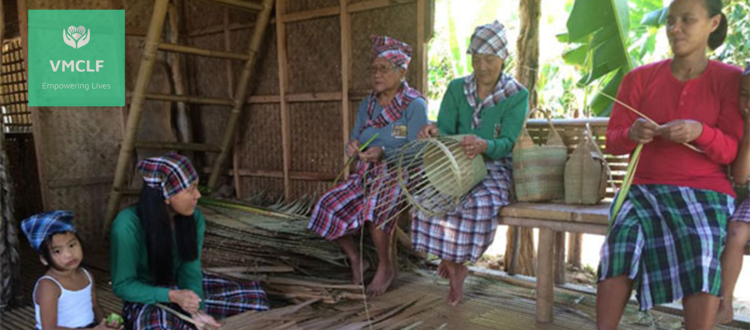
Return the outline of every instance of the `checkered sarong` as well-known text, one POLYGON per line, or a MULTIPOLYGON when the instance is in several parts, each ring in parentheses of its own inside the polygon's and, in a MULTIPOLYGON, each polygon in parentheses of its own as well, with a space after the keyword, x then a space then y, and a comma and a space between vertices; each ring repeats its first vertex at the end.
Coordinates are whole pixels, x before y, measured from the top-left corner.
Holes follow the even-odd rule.
POLYGON ((730 218, 730 221, 745 222, 750 223, 750 198, 746 198, 737 208, 734 212, 730 218))
MULTIPOLYGON (((237 282, 204 273, 203 281, 205 312, 218 320, 222 319, 251 310, 262 311, 269 309, 269 302, 258 282, 237 282)), ((125 302, 123 309, 123 316, 125 320, 125 329, 141 330, 162 329, 195 330, 193 326, 174 315, 152 304, 125 302)), ((181 310, 177 304, 166 304, 171 308, 188 315, 189 314, 181 310)))
POLYGON ((382 229, 387 233, 392 233, 396 223, 395 219, 391 219, 401 210, 403 206, 400 186, 393 180, 378 180, 373 182, 372 178, 387 178, 383 176, 386 168, 382 162, 377 165, 362 162, 358 162, 356 172, 352 173, 349 178, 324 194, 315 206, 307 228, 329 240, 334 240, 348 234, 352 234, 367 221, 373 222, 377 227, 389 219, 382 229), (384 181, 392 184, 389 188, 382 189, 381 185, 384 181), (367 183, 367 200, 365 203, 365 187, 363 177, 367 183), (370 196, 371 192, 379 192, 370 196))
POLYGON ((487 177, 470 191, 458 207, 454 210, 442 216, 427 217, 419 211, 414 215, 412 225, 412 244, 415 250, 422 251, 434 255, 442 259, 458 263, 467 261, 476 262, 483 254, 493 241, 497 225, 497 217, 501 208, 510 203, 511 195, 512 165, 509 157, 501 160, 485 162, 488 172, 487 177))
POLYGON ((726 239, 727 220, 734 209, 733 197, 714 191, 667 185, 633 185, 602 246, 598 277, 599 281, 626 274, 633 281, 641 310, 647 310, 658 304, 668 303, 690 295, 703 292, 718 296, 721 288, 721 273, 720 258, 726 239))

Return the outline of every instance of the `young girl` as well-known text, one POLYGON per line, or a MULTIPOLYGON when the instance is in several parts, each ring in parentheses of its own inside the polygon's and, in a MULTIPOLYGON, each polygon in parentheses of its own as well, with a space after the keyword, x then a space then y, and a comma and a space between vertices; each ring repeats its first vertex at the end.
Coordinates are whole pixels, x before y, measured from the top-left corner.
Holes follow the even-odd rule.
POLYGON ((33 293, 36 318, 36 329, 51 330, 77 328, 100 329, 113 329, 121 328, 117 323, 106 324, 102 308, 98 305, 94 279, 92 275, 81 266, 83 255, 80 239, 75 235, 76 230, 72 223, 73 213, 68 211, 54 211, 35 215, 23 221, 21 226, 32 247, 38 254, 42 263, 48 267, 47 273, 38 280, 33 293))
MULTIPOLYGON (((732 302, 735 285, 741 270, 745 247, 750 239, 750 198, 743 201, 729 220, 727 244, 721 259, 721 264, 723 269, 722 282, 722 299, 717 316, 717 323, 725 324, 733 321, 733 311, 732 302)), ((735 184, 742 186, 747 185, 750 174, 750 64, 744 71, 741 87, 740 102, 741 112, 744 118, 744 136, 738 151, 738 155, 732 167, 732 174, 735 184)))

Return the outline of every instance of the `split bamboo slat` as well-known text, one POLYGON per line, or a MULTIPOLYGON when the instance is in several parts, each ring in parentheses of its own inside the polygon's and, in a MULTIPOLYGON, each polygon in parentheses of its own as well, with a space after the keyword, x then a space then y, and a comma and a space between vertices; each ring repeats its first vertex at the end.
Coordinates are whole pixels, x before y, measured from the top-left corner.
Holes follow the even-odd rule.
POLYGON ((152 16, 146 37, 144 49, 132 98, 117 164, 103 228, 104 234, 108 233, 109 226, 119 208, 122 197, 128 192, 127 181, 128 168, 131 164, 131 158, 136 148, 211 152, 218 153, 217 159, 213 162, 208 184, 209 187, 215 188, 221 175, 221 168, 227 160, 232 149, 232 143, 235 137, 241 111, 248 99, 247 92, 249 81, 254 69, 262 40, 269 22, 272 9, 274 4, 274 0, 263 0, 259 3, 236 0, 203 0, 243 10, 257 11, 257 17, 247 54, 238 54, 217 50, 208 50, 175 44, 175 36, 171 35, 169 42, 162 42, 162 34, 170 2, 169 0, 156 0, 152 16), (244 61, 244 65, 236 88, 231 99, 226 100, 186 95, 166 95, 146 93, 153 71, 156 60, 156 54, 158 50, 208 57, 244 61), (172 143, 145 141, 135 141, 144 105, 146 99, 165 101, 229 106, 231 110, 220 146, 211 146, 195 143, 172 143))

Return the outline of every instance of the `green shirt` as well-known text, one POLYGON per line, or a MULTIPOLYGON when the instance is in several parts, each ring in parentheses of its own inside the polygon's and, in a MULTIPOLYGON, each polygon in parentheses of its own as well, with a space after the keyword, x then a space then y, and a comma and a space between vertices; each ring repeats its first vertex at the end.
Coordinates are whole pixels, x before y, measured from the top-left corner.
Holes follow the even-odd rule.
MULTIPOLYGON (((526 116, 529 104, 529 92, 524 88, 520 91, 501 101, 493 107, 483 108, 480 112, 481 123, 477 128, 472 128, 474 110, 469 104, 464 93, 465 78, 459 78, 450 82, 442 101, 438 116, 437 125, 441 135, 473 134, 486 140, 488 145, 484 155, 493 160, 501 159, 511 152, 514 144, 520 133, 526 116)), ((478 105, 483 101, 477 99, 478 105)))
MULTIPOLYGON (((111 271, 113 292, 124 301, 148 304, 159 303, 168 303, 170 288, 155 286, 155 280, 151 273, 148 261, 146 236, 134 206, 122 210, 114 220, 111 231, 111 271)), ((174 235, 172 235, 173 244, 173 268, 177 275, 177 286, 181 289, 189 289, 195 292, 201 299, 201 309, 204 309, 201 263, 201 253, 205 229, 205 219, 202 213, 196 208, 194 215, 197 227, 198 257, 194 261, 184 262, 180 258, 174 235)))

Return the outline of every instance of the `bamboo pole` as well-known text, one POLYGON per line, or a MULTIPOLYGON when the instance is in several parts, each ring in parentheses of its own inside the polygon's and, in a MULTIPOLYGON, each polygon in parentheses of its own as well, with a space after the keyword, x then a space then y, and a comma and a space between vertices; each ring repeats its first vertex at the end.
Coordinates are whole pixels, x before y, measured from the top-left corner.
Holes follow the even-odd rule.
MULTIPOLYGON (((554 251, 554 244, 539 244, 538 258, 537 295, 537 302, 536 309, 537 321, 541 323, 549 323, 553 321, 554 293, 553 265, 554 251)), ((547 228, 539 228, 539 242, 553 242, 555 238, 554 232, 547 228)))
POLYGON ((419 64, 417 77, 419 78, 416 85, 423 95, 427 95, 428 88, 427 81, 427 65, 426 44, 425 40, 427 39, 426 32, 426 0, 418 0, 417 3, 417 35, 416 54, 415 58, 420 59, 419 64))
POLYGON ((145 45, 134 90, 131 106, 126 125, 126 129, 118 157, 113 186, 109 198, 106 215, 103 226, 103 235, 107 235, 110 224, 119 209, 122 195, 120 191, 124 188, 127 174, 127 170, 134 148, 135 140, 145 100, 145 94, 152 75, 159 43, 163 30, 165 18, 168 8, 169 0, 156 0, 151 20, 145 41, 145 45))
POLYGON ((561 285, 566 283, 566 273, 565 250, 565 242, 566 232, 555 232, 554 269, 554 273, 555 278, 554 283, 557 285, 561 285))
POLYGON ((139 148, 157 150, 169 150, 192 151, 197 151, 210 152, 217 153, 221 151, 218 147, 201 143, 185 143, 173 142, 151 141, 137 141, 134 147, 139 148))
MULTIPOLYGON (((192 126, 186 102, 177 102, 177 110, 176 119, 177 133, 179 141, 185 143, 193 142, 192 126)), ((187 85, 183 73, 182 57, 176 53, 170 53, 169 55, 172 78, 174 83, 174 88, 175 94, 180 96, 187 95, 187 85)), ((171 43, 177 44, 179 41, 180 19, 180 7, 177 6, 182 1, 176 0, 170 3, 168 10, 169 22, 169 39, 171 43)))
POLYGON ((163 101, 176 102, 181 102, 193 104, 209 105, 232 106, 233 102, 231 100, 216 98, 185 95, 176 95, 164 94, 152 93, 148 93, 144 96, 149 100, 163 101))
MULTIPOLYGON (((234 182, 235 197, 242 200, 241 178, 238 172, 240 165, 239 153, 240 147, 240 135, 238 130, 235 134, 233 146, 232 161, 232 174, 234 182)), ((223 32, 224 38, 224 50, 228 52, 231 51, 231 33, 229 27, 229 9, 225 7, 223 16, 224 26, 223 32)), ((227 92, 230 98, 234 97, 233 91, 234 87, 233 64, 231 61, 227 61, 226 64, 227 88, 227 92)))
POLYGON ((278 67, 279 81, 280 107, 281 118, 283 165, 282 170, 284 175, 283 179, 284 183, 284 196, 288 201, 291 193, 289 171, 291 160, 290 115, 288 105, 286 99, 286 91, 288 87, 288 78, 287 74, 288 66, 285 24, 281 18, 285 13, 285 0, 276 0, 276 14, 277 18, 276 23, 278 67))
POLYGON ((224 59, 247 61, 250 56, 245 54, 241 54, 224 51, 203 49, 199 48, 181 45, 173 43, 159 43, 159 49, 161 50, 196 55, 200 56, 224 59))
POLYGON ((257 3, 247 1, 235 0, 203 0, 203 1, 216 3, 229 6, 238 7, 238 8, 252 11, 257 12, 261 12, 266 9, 265 5, 268 1, 264 1, 262 5, 257 3))
MULTIPOLYGON (((208 186, 212 188, 216 188, 221 174, 221 168, 228 158, 232 143, 237 128, 240 115, 246 99, 249 80, 254 68, 260 46, 267 27, 273 5, 273 0, 263 0, 262 5, 263 8, 257 18, 257 24, 253 34, 248 52, 249 57, 244 66, 239 82, 235 91, 233 104, 227 126, 220 147, 222 151, 214 161, 212 172, 209 179, 208 186)), ((230 0, 221 0, 225 2, 230 0)))

